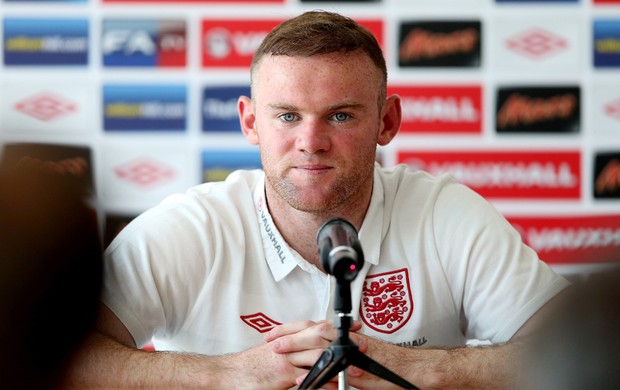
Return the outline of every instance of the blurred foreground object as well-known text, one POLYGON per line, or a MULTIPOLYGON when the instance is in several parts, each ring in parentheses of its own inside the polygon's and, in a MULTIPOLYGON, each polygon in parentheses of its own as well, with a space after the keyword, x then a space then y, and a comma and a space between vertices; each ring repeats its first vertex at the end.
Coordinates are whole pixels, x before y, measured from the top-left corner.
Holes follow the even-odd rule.
POLYGON ((101 259, 102 253, 95 210, 88 203, 84 187, 78 183, 82 168, 80 160, 46 161, 26 156, 17 162, 0 160, 0 346, 0 379, 3 389, 57 389, 67 363, 90 329, 96 314, 101 285, 101 259))
POLYGON ((609 270, 593 274, 582 280, 577 281, 551 316, 549 321, 545 324, 542 332, 534 337, 525 361, 525 385, 520 388, 534 390, 580 390, 584 389, 613 390, 620 388, 620 310, 620 267, 617 266, 609 270))

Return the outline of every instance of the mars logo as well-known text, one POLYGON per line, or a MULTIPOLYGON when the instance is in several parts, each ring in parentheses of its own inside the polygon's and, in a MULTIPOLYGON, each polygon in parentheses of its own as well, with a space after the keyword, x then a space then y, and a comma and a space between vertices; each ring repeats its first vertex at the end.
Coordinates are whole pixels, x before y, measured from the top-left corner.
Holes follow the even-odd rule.
POLYGON ((165 165, 162 163, 149 158, 143 158, 120 166, 114 169, 116 176, 121 179, 144 188, 160 185, 175 178, 176 174, 174 169, 165 165))
POLYGON ((404 67, 436 66, 441 67, 476 67, 480 65, 481 55, 481 23, 477 21, 435 21, 433 22, 409 22, 401 24, 399 36, 399 47, 398 54, 399 66, 404 67))
POLYGON ((43 92, 39 94, 15 104, 15 110, 22 112, 24 114, 45 122, 51 121, 59 117, 74 113, 77 109, 76 104, 50 92, 43 92))
POLYGON ((186 29, 185 22, 180 20, 105 20, 103 24, 102 42, 103 62, 105 66, 135 66, 168 67, 182 67, 186 65, 186 29))
POLYGON ((579 86, 553 87, 520 87, 500 88, 497 93, 496 112, 496 132, 501 133, 532 133, 536 132, 555 133, 574 133, 580 131, 581 113, 581 95, 579 86))
POLYGON ((393 333, 399 329, 407 323, 411 316, 413 311, 413 302, 411 294, 409 278, 407 269, 400 269, 395 271, 367 276, 364 282, 362 292, 363 296, 360 311, 360 316, 365 324, 374 330, 383 333, 393 333))
POLYGON ((538 28, 534 28, 507 40, 506 44, 508 48, 514 51, 525 55, 536 60, 545 58, 556 52, 564 50, 568 47, 568 42, 563 38, 545 30, 538 28))
POLYGON ((403 132, 462 133, 472 133, 479 134, 482 130, 482 92, 480 86, 449 86, 405 87, 390 87, 390 94, 395 93, 401 96, 403 121, 401 128, 403 132))
POLYGON ((264 38, 282 20, 202 20, 202 36, 203 48, 202 61, 203 67, 246 67, 250 65, 253 54, 264 38))
POLYGON ((620 153, 614 152, 609 153, 600 153, 595 156, 594 173, 594 184, 593 186, 595 198, 620 198, 620 153))

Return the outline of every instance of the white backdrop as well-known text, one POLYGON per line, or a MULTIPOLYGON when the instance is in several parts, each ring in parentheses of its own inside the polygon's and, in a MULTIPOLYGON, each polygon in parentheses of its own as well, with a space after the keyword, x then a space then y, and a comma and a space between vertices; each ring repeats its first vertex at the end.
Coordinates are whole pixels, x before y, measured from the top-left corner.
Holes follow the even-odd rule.
POLYGON ((488 198, 521 230, 525 240, 556 268, 565 273, 584 272, 620 259, 620 95, 620 1, 548 1, 500 2, 480 0, 409 0, 304 2, 300 0, 148 2, 98 1, 3 1, 0 6, 4 47, 0 69, 0 146, 26 142, 85 147, 90 149, 95 201, 105 226, 124 222, 170 194, 204 181, 224 177, 231 168, 258 166, 257 151, 239 134, 233 97, 249 89, 247 62, 260 39, 279 21, 307 10, 319 8, 341 12, 368 25, 379 37, 388 61, 390 90, 403 96, 406 127, 392 144, 381 150, 380 157, 384 166, 404 162, 439 174, 447 170, 488 198), (514 132, 498 133, 496 123, 500 90, 518 93, 521 89, 549 88, 556 96, 539 95, 505 109, 521 127, 514 132), (401 65, 405 54, 431 61, 451 52, 464 61, 454 66, 401 65), (406 54, 400 30, 430 22, 432 32, 418 35, 406 54), (534 122, 554 117, 563 129, 539 131, 534 122), (594 59, 595 50, 610 56, 612 65, 600 66, 594 59), (478 56, 465 53, 470 38, 479 44, 478 56), (576 98, 561 101, 563 88, 577 93, 576 98), (598 31, 611 31, 610 38, 595 39, 598 31), (480 26, 475 34, 461 24, 480 26), (597 155, 605 173, 596 172, 597 155), (572 123, 561 122, 571 115, 572 123), (596 193, 596 180, 602 190, 596 193))

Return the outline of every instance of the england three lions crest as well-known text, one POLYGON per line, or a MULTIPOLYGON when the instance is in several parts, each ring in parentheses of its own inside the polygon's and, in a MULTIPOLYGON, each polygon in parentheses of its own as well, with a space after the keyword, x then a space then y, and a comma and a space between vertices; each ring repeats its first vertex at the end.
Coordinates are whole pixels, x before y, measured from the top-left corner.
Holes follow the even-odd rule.
POLYGON ((404 268, 395 271, 366 276, 362 291, 362 303, 360 307, 360 315, 364 323, 374 330, 383 333, 392 333, 401 328, 410 318, 413 311, 413 304, 408 273, 408 269, 404 268))

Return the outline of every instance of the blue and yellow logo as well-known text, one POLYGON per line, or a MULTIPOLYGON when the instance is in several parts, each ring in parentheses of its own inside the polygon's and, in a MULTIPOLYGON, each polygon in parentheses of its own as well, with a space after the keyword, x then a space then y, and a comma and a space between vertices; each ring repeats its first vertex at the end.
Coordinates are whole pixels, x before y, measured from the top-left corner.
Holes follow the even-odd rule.
POLYGON ((89 42, 88 35, 88 21, 84 19, 29 19, 7 18, 4 21, 4 64, 19 66, 72 65, 86 65, 88 61, 89 42))
POLYGON ((187 88, 183 85, 104 85, 103 90, 103 119, 105 131, 186 131, 187 113, 187 88))
POLYGON ((594 67, 620 67, 620 19, 616 20, 606 19, 608 20, 595 20, 593 23, 593 55, 594 67))

